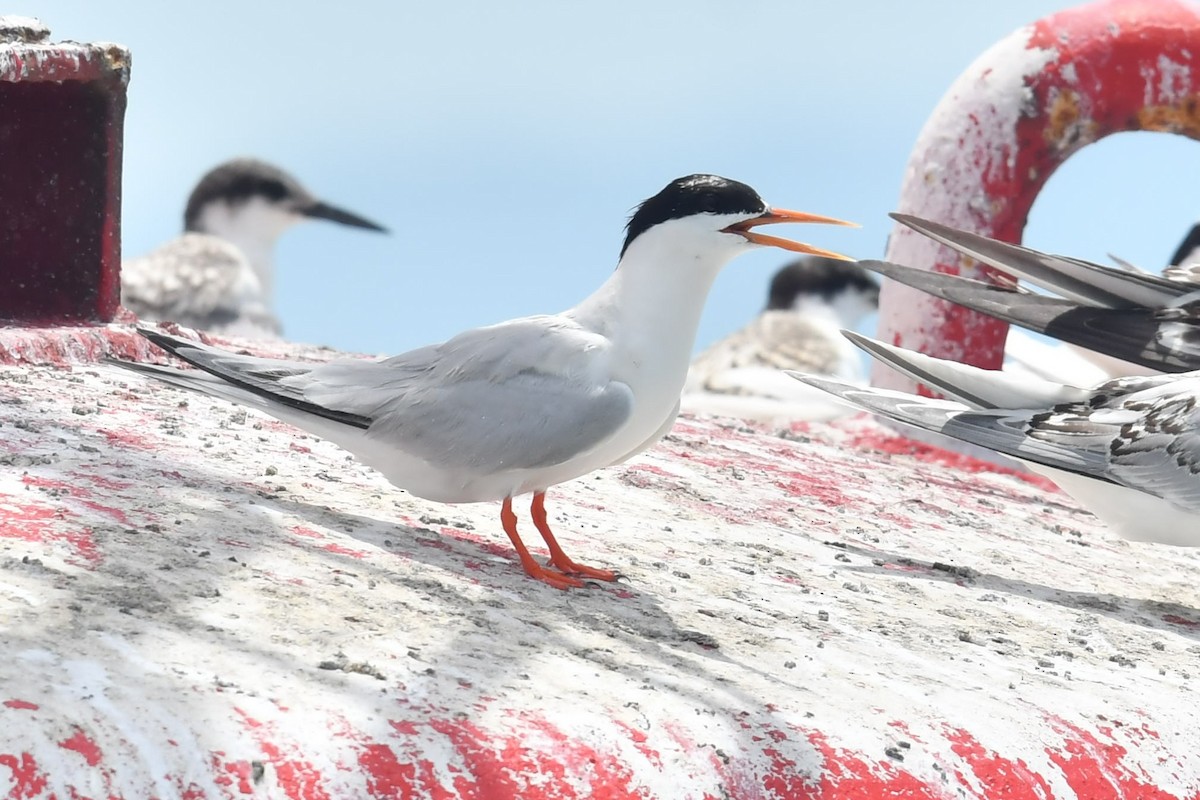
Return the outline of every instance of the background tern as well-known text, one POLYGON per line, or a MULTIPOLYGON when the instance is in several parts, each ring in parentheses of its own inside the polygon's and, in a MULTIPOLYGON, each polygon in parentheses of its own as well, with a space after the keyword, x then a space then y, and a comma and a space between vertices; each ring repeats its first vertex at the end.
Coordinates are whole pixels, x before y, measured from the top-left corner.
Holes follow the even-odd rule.
POLYGON ((254 159, 236 159, 220 165, 204 175, 191 193, 184 213, 184 234, 144 256, 122 263, 122 304, 142 319, 172 321, 194 328, 231 335, 255 338, 277 336, 283 329, 272 310, 274 248, 282 232, 305 219, 322 219, 369 230, 387 232, 382 226, 317 199, 294 178, 275 166, 254 159))
POLYGON ((423 498, 448 503, 502 501, 501 521, 528 575, 559 588, 583 585, 578 576, 614 581, 616 573, 575 564, 562 552, 547 523, 543 497, 547 488, 635 456, 661 438, 674 422, 701 311, 717 273, 735 257, 761 245, 835 258, 846 258, 812 246, 755 232, 756 226, 789 222, 848 224, 831 218, 771 208, 748 185, 712 175, 693 175, 675 180, 639 206, 629 221, 617 268, 598 290, 575 307, 555 315, 527 317, 464 332, 446 341, 379 361, 344 360, 318 364, 242 356, 152 330, 140 330, 149 339, 202 371, 184 371, 151 365, 113 362, 179 386, 245 404, 337 443, 397 485, 423 498), (533 492, 531 515, 550 552, 550 568, 535 562, 518 536, 512 498, 533 492))
POLYGON ((800 420, 826 420, 847 414, 845 406, 787 377, 781 370, 787 369, 836 377, 856 383, 864 380, 860 352, 839 334, 842 328, 855 328, 863 318, 878 309, 879 285, 863 268, 845 262, 807 255, 786 264, 776 272, 770 283, 766 307, 752 322, 709 347, 693 360, 681 404, 685 412, 715 414, 768 422, 800 420))
POLYGON ((1112 379, 1088 389, 983 369, 923 355, 847 332, 847 336, 874 357, 954 399, 939 400, 893 391, 857 387, 826 378, 789 373, 800 381, 825 390, 864 409, 925 430, 936 432, 1019 459, 1050 479, 1126 539, 1190 546, 1200 543, 1200 372, 1112 379))

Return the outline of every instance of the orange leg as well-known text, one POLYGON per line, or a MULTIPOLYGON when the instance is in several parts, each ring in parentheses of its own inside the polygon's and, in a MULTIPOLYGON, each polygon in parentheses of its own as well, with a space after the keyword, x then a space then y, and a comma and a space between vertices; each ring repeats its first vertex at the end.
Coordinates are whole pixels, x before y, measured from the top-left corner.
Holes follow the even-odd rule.
POLYGON ((544 582, 556 588, 565 589, 584 586, 582 581, 554 570, 547 569, 539 565, 532 557, 523 543, 517 531, 517 518, 512 509, 511 498, 506 498, 503 502, 501 513, 501 519, 504 530, 509 536, 525 571, 530 577, 544 582))
POLYGON ((544 506, 545 492, 539 492, 534 494, 531 506, 531 513, 535 526, 544 538, 551 556, 550 563, 564 573, 579 575, 605 581, 615 581, 619 575, 613 571, 594 568, 573 562, 560 547, 548 525, 547 515, 544 506))

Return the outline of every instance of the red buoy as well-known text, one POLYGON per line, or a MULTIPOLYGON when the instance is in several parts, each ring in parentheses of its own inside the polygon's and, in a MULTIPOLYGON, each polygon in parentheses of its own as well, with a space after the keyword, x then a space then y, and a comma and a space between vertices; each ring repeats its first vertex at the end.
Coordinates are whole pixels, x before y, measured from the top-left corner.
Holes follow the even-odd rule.
MULTIPOLYGON (((1034 200, 1054 170, 1078 150, 1113 133, 1128 131, 1167 131, 1200 139, 1200 6, 1181 0, 1103 0, 1049 16, 1019 29, 987 50, 955 81, 932 114, 918 138, 906 170, 898 210, 1010 242, 1019 242, 1034 200)), ((890 281, 884 282, 878 338, 929 354, 997 370, 1002 364, 1007 324, 890 281)), ((884 256, 890 261, 973 277, 985 276, 988 270, 897 223, 884 256)), ((876 385, 912 391, 913 382, 878 364, 872 378, 876 385)))

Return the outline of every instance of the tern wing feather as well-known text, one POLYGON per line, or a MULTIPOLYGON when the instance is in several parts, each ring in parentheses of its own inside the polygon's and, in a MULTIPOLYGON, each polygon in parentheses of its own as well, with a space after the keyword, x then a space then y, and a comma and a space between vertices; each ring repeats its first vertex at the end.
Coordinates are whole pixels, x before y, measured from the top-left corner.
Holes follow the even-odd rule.
MULTIPOLYGON (((634 395, 625 383, 594 377, 594 363, 580 355, 602 345, 600 339, 559 318, 531 318, 466 332, 442 344, 422 348, 380 361, 346 359, 323 364, 257 358, 230 353, 149 329, 140 329, 145 336, 180 358, 233 385, 240 394, 213 391, 211 381, 194 380, 187 388, 250 403, 302 426, 306 415, 365 430, 366 437, 442 468, 487 472, 545 467, 561 463, 600 444, 630 419, 634 395)), ((177 374, 172 382, 183 385, 177 374)))

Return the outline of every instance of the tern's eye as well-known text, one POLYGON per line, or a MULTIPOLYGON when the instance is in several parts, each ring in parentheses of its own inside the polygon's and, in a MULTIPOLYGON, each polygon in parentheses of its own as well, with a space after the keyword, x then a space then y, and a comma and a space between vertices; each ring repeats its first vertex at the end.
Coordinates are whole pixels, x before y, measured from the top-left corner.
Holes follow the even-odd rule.
POLYGON ((719 199, 715 192, 704 192, 699 199, 699 207, 702 212, 711 213, 716 212, 719 206, 719 199))

